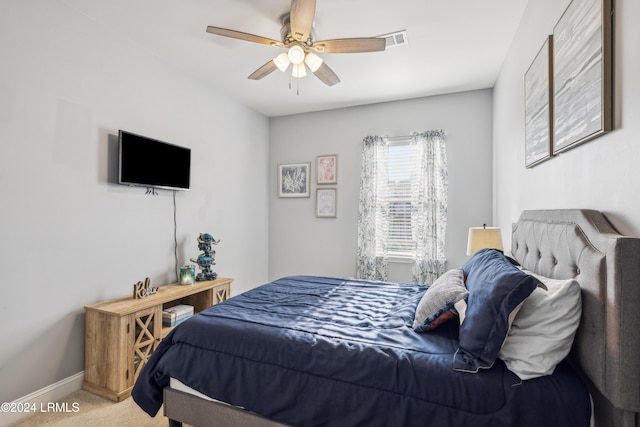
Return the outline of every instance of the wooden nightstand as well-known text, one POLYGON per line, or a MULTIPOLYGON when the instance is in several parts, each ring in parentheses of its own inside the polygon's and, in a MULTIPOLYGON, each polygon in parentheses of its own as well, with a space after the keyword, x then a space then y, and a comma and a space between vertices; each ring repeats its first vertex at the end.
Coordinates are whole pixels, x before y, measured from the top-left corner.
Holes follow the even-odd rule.
POLYGON ((192 285, 173 284, 160 287, 157 293, 142 299, 126 297, 105 301, 85 307, 85 373, 83 389, 115 401, 120 401, 130 396, 133 385, 140 371, 159 343, 169 332, 172 328, 162 326, 162 311, 179 304, 187 304, 194 307, 194 314, 229 298, 232 279, 226 278, 219 278, 213 281, 196 282, 192 285))

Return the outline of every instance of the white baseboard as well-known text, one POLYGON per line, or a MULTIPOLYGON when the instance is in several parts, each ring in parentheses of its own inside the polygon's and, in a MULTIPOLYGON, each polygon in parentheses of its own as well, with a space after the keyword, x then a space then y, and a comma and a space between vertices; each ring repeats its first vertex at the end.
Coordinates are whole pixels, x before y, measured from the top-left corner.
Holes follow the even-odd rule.
MULTIPOLYGON (((26 406, 38 408, 51 402, 56 402, 61 400, 73 393, 82 389, 84 377, 84 371, 81 372, 38 390, 28 395, 11 402, 12 406, 19 408, 26 406)), ((0 412, 0 427, 5 427, 31 414, 31 412, 0 412)))

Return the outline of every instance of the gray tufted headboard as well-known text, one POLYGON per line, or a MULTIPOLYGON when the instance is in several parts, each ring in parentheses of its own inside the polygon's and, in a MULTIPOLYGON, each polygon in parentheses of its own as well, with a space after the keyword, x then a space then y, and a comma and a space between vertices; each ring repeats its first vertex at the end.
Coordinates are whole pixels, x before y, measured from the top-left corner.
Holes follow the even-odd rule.
POLYGON ((596 426, 640 426, 640 326, 640 239, 620 235, 600 212, 592 210, 554 210, 524 211, 513 227, 511 252, 513 257, 525 268, 547 277, 561 279, 576 278, 582 289, 583 306, 581 323, 578 330, 571 355, 587 378, 594 403, 596 426))

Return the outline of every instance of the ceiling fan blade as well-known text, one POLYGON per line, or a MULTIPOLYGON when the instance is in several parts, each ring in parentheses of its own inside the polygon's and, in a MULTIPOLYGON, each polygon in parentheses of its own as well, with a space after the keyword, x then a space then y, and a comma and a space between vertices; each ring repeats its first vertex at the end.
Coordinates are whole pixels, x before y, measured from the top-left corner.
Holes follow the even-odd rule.
POLYGON ((312 73, 328 86, 332 86, 340 82, 339 78, 331 68, 323 62, 317 70, 312 73))
POLYGON ((316 4, 316 0, 292 0, 290 13, 291 35, 294 39, 302 42, 306 42, 309 39, 315 15, 316 4))
POLYGON ((386 47, 386 40, 382 38, 372 38, 352 38, 327 40, 315 42, 310 48, 320 53, 358 53, 369 52, 384 51, 386 47))
POLYGON ((248 78, 249 79, 255 80, 259 80, 263 78, 277 69, 277 67, 272 59, 270 61, 266 63, 251 74, 248 78))
POLYGON ((284 43, 276 40, 234 30, 227 29, 218 27, 208 26, 207 28, 207 32, 213 34, 246 41, 279 47, 284 47, 284 43))

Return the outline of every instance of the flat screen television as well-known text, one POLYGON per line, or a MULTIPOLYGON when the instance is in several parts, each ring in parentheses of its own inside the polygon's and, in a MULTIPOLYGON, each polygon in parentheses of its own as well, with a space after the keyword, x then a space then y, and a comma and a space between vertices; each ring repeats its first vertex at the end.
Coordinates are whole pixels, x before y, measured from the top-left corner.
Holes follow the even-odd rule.
POLYGON ((176 190, 190 190, 190 168, 191 150, 186 148, 120 130, 119 135, 119 165, 118 180, 119 184, 152 188, 158 188, 176 190))

